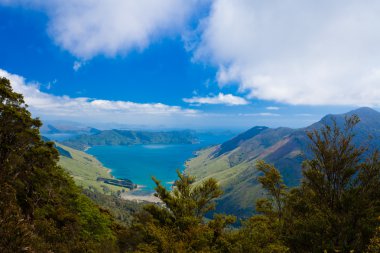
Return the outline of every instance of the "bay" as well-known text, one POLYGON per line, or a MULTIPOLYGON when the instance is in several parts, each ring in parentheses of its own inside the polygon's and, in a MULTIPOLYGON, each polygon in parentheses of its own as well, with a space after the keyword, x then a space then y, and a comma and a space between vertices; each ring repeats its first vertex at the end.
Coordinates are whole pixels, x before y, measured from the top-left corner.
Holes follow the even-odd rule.
POLYGON ((111 170, 114 177, 119 178, 126 178, 131 180, 138 185, 142 186, 141 193, 149 193, 154 191, 155 184, 152 179, 153 176, 160 180, 168 189, 177 178, 176 170, 184 171, 186 160, 192 158, 197 150, 212 145, 219 144, 233 136, 232 134, 225 134, 223 135, 202 135, 200 143, 196 144, 157 145, 143 145, 121 146, 95 146, 86 151, 97 158, 103 165, 111 170))

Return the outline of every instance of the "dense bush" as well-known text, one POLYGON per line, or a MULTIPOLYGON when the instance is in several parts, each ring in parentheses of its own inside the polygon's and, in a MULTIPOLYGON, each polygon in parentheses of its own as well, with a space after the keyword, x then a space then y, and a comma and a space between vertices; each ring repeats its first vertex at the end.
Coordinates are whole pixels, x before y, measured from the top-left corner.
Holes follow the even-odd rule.
POLYGON ((100 209, 88 199, 74 183, 70 176, 57 165, 58 153, 53 144, 42 140, 39 133, 40 120, 32 118, 24 102, 22 95, 13 92, 8 80, 1 77, 0 82, 0 216, 0 252, 110 252, 117 251, 117 231, 112 231, 113 219, 108 213, 100 209))

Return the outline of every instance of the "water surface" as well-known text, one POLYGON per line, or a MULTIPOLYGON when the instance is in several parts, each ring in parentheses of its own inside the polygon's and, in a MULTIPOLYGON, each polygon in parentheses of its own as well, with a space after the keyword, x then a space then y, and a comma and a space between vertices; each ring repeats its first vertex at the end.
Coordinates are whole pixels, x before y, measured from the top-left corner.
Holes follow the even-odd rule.
POLYGON ((176 169, 183 170, 186 161, 194 156, 195 151, 207 146, 218 144, 230 138, 232 134, 227 135, 218 135, 202 136, 200 144, 157 145, 144 145, 122 146, 98 146, 90 148, 87 152, 95 157, 102 162, 104 166, 112 170, 112 175, 118 178, 125 178, 130 179, 136 184, 144 186, 141 192, 152 192, 155 186, 155 184, 151 178, 154 176, 162 182, 166 187, 170 188, 171 184, 177 179, 176 169))

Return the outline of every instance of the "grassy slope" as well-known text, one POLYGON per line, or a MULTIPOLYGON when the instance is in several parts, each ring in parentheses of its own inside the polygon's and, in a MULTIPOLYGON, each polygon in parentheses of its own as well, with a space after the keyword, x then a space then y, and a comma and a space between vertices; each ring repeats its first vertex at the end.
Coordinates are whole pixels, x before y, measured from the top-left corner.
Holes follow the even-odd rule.
POLYGON ((90 155, 85 153, 68 147, 58 143, 56 143, 57 146, 67 151, 71 154, 72 158, 64 157, 66 156, 60 156, 59 164, 72 175, 73 178, 76 184, 86 189, 93 187, 100 192, 108 194, 112 192, 116 192, 119 190, 127 189, 120 187, 107 184, 95 180, 99 177, 112 178, 110 174, 108 169, 103 166, 96 158, 90 155))
MULTIPOLYGON (((216 158, 210 159, 210 154, 214 151, 216 147, 211 147, 211 148, 199 151, 196 157, 187 162, 187 167, 186 172, 196 177, 198 183, 208 178, 216 178, 224 191, 224 195, 219 199, 217 209, 218 212, 232 213, 241 216, 249 216, 253 210, 255 199, 262 196, 261 186, 255 182, 257 176, 257 172, 254 166, 255 161, 244 162, 232 167, 230 167, 227 155, 220 156, 216 158), (232 211, 231 207, 234 207, 232 211)), ((233 151, 238 153, 238 150, 233 151)))

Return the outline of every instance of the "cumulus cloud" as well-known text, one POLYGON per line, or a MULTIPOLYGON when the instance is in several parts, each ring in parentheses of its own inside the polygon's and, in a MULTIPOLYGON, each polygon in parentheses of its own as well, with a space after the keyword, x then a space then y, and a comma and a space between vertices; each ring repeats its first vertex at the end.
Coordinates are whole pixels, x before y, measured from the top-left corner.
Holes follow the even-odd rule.
POLYGON ((196 104, 223 104, 232 106, 235 105, 245 105, 250 103, 245 99, 241 97, 235 96, 231 94, 226 94, 220 93, 216 96, 200 97, 196 96, 191 98, 184 98, 183 101, 187 103, 196 104))
POLYGON ((268 110, 278 110, 281 108, 274 106, 269 106, 265 108, 268 110))
POLYGON ((12 88, 17 92, 23 94, 26 102, 35 116, 49 117, 67 119, 74 119, 82 121, 91 120, 98 122, 112 122, 117 121, 120 123, 147 124, 152 123, 169 122, 174 118, 180 120, 189 117, 197 116, 199 111, 190 109, 184 109, 178 106, 171 106, 160 103, 138 103, 127 101, 115 101, 96 99, 92 99, 84 97, 73 98, 68 96, 57 96, 46 93, 40 91, 38 83, 26 82, 24 77, 10 73, 4 70, 0 69, 0 76, 8 78, 11 82, 12 88))
POLYGON ((210 15, 202 24, 203 32, 195 54, 196 59, 210 62, 219 67, 217 78, 220 85, 238 84, 240 91, 249 92, 249 97, 298 105, 359 105, 380 106, 380 15, 380 2, 373 0, 366 1, 342 0, 335 1, 323 0, 319 1, 287 0, 283 1, 215 0, 212 5, 210 15))
POLYGON ((82 59, 88 59, 100 54, 111 56, 125 53, 133 49, 141 50, 150 44, 152 40, 158 39, 162 36, 172 35, 178 32, 183 28, 196 5, 198 5, 198 0, 109 0, 105 1, 93 0, 51 0, 47 1, 43 0, 0 0, 2 4, 21 6, 38 9, 46 12, 49 18, 48 28, 49 32, 56 43, 76 56, 82 59))

